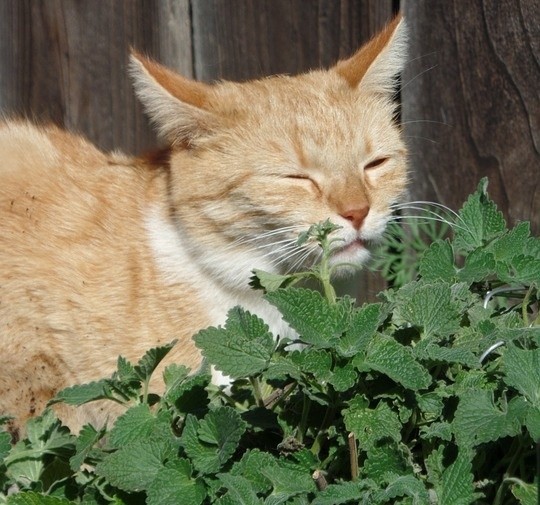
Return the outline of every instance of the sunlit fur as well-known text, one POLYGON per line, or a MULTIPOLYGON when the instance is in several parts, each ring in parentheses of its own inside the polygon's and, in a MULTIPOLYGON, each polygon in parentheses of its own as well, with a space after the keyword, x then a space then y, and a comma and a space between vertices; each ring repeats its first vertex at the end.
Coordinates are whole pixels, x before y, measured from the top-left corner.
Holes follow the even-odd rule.
MULTIPOLYGON (((50 126, 36 127, 24 122, 8 122, 0 127, 0 341, 4 357, 0 373, 0 414, 13 413, 12 431, 15 435, 23 422, 40 411, 55 392, 71 384, 91 381, 112 374, 119 354, 135 362, 147 349, 174 339, 180 340, 165 363, 178 362, 197 370, 202 360, 190 337, 200 328, 223 323, 228 309, 239 304, 265 318, 276 335, 288 332, 278 314, 247 284, 253 268, 281 273, 305 267, 317 259, 317 248, 298 249, 296 235, 313 223, 329 218, 340 226, 334 262, 362 263, 367 257, 366 245, 380 237, 391 214, 391 206, 399 201, 406 184, 406 151, 394 119, 393 86, 404 62, 405 26, 397 19, 374 40, 349 59, 328 70, 318 70, 298 76, 278 76, 242 83, 201 84, 184 78, 141 56, 133 55, 131 69, 137 94, 170 147, 163 161, 104 154, 82 138, 50 126)), ((64 420, 75 429, 85 422, 101 423, 120 411, 100 402, 76 410, 61 405, 57 410, 64 420)))

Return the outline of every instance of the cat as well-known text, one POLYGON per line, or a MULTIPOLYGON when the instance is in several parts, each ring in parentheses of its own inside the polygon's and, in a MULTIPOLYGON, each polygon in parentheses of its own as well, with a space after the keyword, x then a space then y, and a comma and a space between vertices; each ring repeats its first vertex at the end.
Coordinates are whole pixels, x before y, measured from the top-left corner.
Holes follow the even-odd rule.
MULTIPOLYGON (((0 127, 0 343, 4 357, 0 369, 0 414, 12 414, 10 429, 15 439, 28 419, 39 414, 56 392, 68 386, 110 376, 119 355, 136 362, 149 348, 179 339, 162 366, 175 361, 197 371, 202 359, 191 338, 200 328, 223 323, 228 309, 238 304, 266 319, 275 335, 288 331, 277 312, 247 285, 253 268, 278 273, 308 265, 317 254, 294 245, 299 232, 326 218, 343 227, 336 234, 343 242, 333 253, 333 262, 363 263, 369 255, 367 245, 382 236, 393 204, 403 196, 407 181, 406 149, 395 116, 394 86, 405 61, 406 31, 404 20, 397 18, 357 52, 328 69, 291 76, 280 75, 241 83, 227 82, 208 84, 187 79, 143 56, 133 52, 130 65, 135 91, 168 147, 156 158, 134 158, 119 154, 105 154, 82 137, 51 126, 36 126, 24 121, 5 121, 0 127)), ((110 402, 95 402, 77 409, 63 405, 54 406, 61 419, 75 431, 88 422, 98 425, 120 413, 110 402)))

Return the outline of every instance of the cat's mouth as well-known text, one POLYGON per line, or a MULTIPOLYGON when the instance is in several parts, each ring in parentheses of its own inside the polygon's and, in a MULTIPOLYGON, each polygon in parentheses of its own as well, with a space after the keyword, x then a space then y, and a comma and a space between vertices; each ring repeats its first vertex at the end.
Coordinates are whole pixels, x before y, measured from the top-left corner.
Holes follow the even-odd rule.
POLYGON ((366 249, 366 246, 364 241, 358 238, 348 243, 337 247, 331 252, 333 256, 337 255, 354 253, 366 249))

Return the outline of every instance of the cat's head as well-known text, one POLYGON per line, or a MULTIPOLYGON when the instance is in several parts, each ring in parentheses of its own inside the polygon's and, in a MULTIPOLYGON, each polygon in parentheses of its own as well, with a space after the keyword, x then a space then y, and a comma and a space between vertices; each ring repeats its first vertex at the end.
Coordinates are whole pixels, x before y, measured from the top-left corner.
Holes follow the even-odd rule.
POLYGON ((298 234, 314 223, 327 219, 342 227, 335 235, 343 240, 336 247, 334 262, 363 263, 368 257, 367 246, 381 237, 391 213, 391 205, 403 195, 407 181, 406 150, 395 117, 395 81, 405 62, 406 32, 403 20, 397 18, 378 35, 351 57, 326 70, 318 70, 295 76, 275 76, 243 83, 221 82, 211 85, 187 79, 141 56, 133 55, 131 66, 136 92, 159 131, 172 146, 170 190, 174 215, 184 241, 192 251, 195 260, 215 275, 244 284, 252 268, 283 272, 313 260, 316 249, 298 249, 295 244, 298 234))

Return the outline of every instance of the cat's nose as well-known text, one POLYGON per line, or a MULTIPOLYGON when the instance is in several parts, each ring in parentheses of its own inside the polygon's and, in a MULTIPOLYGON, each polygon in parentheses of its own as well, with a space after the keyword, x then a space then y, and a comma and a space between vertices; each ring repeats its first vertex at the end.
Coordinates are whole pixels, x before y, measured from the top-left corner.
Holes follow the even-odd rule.
POLYGON ((351 223, 356 230, 360 229, 365 219, 369 212, 369 206, 365 205, 366 206, 355 208, 350 209, 343 211, 340 215, 344 218, 351 222, 351 223))

